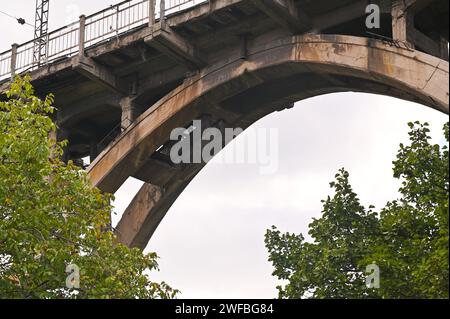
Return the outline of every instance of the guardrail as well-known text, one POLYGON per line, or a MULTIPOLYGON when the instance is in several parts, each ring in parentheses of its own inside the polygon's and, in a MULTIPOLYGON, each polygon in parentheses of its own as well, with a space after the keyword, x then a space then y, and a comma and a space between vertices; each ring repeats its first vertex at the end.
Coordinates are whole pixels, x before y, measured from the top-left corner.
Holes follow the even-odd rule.
POLYGON ((20 45, 13 44, 11 49, 0 54, 0 81, 13 77, 17 74, 32 71, 56 61, 77 55, 81 49, 87 48, 109 40, 132 30, 146 25, 150 25, 161 18, 161 11, 164 17, 181 11, 210 0, 126 0, 89 16, 81 16, 79 21, 75 22, 49 33, 46 39, 35 39, 20 45), (36 61, 33 55, 35 44, 45 40, 47 47, 47 55, 40 61, 36 61))

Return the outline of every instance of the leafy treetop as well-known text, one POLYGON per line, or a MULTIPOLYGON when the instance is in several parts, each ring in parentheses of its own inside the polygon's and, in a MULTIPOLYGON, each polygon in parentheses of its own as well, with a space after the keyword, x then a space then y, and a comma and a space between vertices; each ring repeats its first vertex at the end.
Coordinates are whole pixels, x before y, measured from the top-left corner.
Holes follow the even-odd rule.
POLYGON ((52 94, 42 100, 35 96, 29 77, 22 79, 18 77, 6 93, 6 101, 0 102, 0 298, 173 298, 177 292, 164 283, 151 282, 148 276, 149 271, 157 269, 157 256, 153 253, 146 255, 137 249, 131 249, 117 242, 116 238, 109 225, 110 221, 112 195, 102 193, 91 185, 85 172, 70 162, 66 165, 61 158, 66 141, 58 143, 55 139, 56 126, 50 117, 55 111, 52 94), (74 263, 80 270, 80 288, 74 290, 66 287, 66 266, 74 263))

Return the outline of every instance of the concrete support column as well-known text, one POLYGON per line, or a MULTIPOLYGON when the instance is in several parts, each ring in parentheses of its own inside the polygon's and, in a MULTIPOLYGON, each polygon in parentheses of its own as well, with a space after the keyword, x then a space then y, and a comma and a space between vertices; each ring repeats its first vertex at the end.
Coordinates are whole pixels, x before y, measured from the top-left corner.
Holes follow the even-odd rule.
POLYGON ((160 19, 161 27, 164 27, 165 25, 166 12, 165 7, 165 0, 160 0, 160 19))
POLYGON ((121 123, 122 131, 126 130, 134 121, 137 117, 139 115, 137 106, 133 99, 133 97, 129 96, 125 97, 120 100, 120 105, 122 110, 122 114, 121 123))
POLYGON ((16 72, 16 68, 17 54, 18 44, 14 44, 12 45, 11 56, 11 63, 10 67, 11 75, 11 79, 13 82, 16 72))
POLYGON ((156 9, 155 11, 156 5, 155 0, 148 0, 149 2, 149 27, 152 27, 155 23, 155 19, 156 9))
POLYGON ((394 0, 392 3, 392 9, 391 13, 392 17, 392 25, 393 39, 399 41, 409 43, 413 48, 413 43, 412 38, 414 30, 414 17, 412 13, 408 11, 404 1, 402 0, 394 0))

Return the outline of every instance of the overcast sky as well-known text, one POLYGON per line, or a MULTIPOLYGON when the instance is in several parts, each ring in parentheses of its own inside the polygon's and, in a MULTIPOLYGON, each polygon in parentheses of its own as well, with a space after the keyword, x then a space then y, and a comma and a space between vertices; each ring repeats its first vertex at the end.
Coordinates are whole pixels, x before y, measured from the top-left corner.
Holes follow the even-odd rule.
MULTIPOLYGON (((305 234, 313 217, 320 217, 321 201, 330 193, 329 184, 339 168, 344 167, 350 171, 352 185, 365 205, 374 204, 378 208, 396 197, 398 182, 392 178, 392 165, 399 143, 408 141, 406 122, 418 120, 430 122, 435 142, 442 142, 442 126, 448 119, 446 115, 417 104, 381 96, 351 93, 339 93, 315 98, 297 103, 294 109, 272 114, 256 123, 253 128, 277 128, 279 133, 279 171, 272 175, 261 175, 257 164, 221 164, 213 160, 188 187, 170 210, 147 247, 147 251, 156 251, 160 256, 160 272, 152 277, 156 280, 163 280, 182 291, 181 298, 276 298, 276 280, 271 277, 272 267, 268 262, 264 242, 265 230, 276 224, 281 230, 305 234)), ((60 0, 50 2, 50 25, 52 29, 74 20, 82 13, 89 14, 116 2, 105 0, 60 0)), ((18 25, 15 21, 0 14, 0 51, 6 51, 13 42, 21 43, 31 39, 33 28, 18 25)), ((18 17, 22 17, 33 24, 35 0, 0 1, 0 9, 18 17)), ((129 179, 117 193, 115 223, 141 185, 139 181, 129 179)), ((233 152, 233 145, 245 142, 246 132, 235 140, 224 152, 233 152)))

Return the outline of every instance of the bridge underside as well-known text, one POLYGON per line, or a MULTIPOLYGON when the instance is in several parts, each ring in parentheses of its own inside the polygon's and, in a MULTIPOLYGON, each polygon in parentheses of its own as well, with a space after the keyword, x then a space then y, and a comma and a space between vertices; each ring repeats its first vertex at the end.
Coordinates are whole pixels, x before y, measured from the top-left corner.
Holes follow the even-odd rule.
MULTIPOLYGON (((151 27, 145 25, 119 37, 86 49, 82 57, 63 59, 32 73, 36 89, 43 94, 50 92, 55 93, 58 112, 59 137, 69 139, 70 143, 66 153, 67 159, 80 159, 90 155, 93 160, 121 131, 120 126, 127 126, 148 108, 204 67, 238 55, 245 57, 246 44, 262 40, 268 42, 294 34, 311 33, 349 35, 367 37, 365 9, 368 3, 377 3, 377 1, 359 0, 317 0, 313 1, 273 0, 214 0, 168 17, 165 24, 158 22, 151 27)), ((414 0, 400 1, 392 7, 389 1, 379 1, 382 12, 381 29, 368 30, 387 38, 396 37, 400 42, 392 45, 409 45, 414 49, 448 60, 448 0, 414 0)))
POLYGON ((294 102, 322 94, 352 91, 387 95, 420 103, 448 114, 448 0, 432 0, 378 1, 382 10, 381 28, 368 35, 365 23, 365 9, 370 1, 352 0, 317 0, 313 1, 273 0, 212 0, 149 26, 144 26, 124 35, 86 50, 79 56, 57 62, 32 74, 37 91, 43 94, 50 92, 56 93, 58 137, 71 142, 65 153, 66 159, 78 160, 89 155, 92 162, 88 170, 94 185, 107 192, 115 192, 130 175, 146 182, 127 209, 116 230, 120 240, 127 245, 144 248, 171 205, 205 164, 174 165, 168 155, 170 147, 169 134, 174 127, 187 127, 195 119, 201 119, 211 127, 234 127, 246 128, 265 115, 292 106, 294 102))
POLYGON ((90 165, 89 172, 92 181, 103 190, 115 192, 129 176, 137 177, 147 183, 140 191, 126 211, 117 228, 117 233, 122 242, 132 246, 144 247, 167 211, 182 191, 202 168, 201 164, 175 165, 171 163, 168 154, 172 144, 167 138, 175 127, 187 127, 195 119, 202 119, 207 126, 237 128, 246 128, 267 114, 292 106, 294 102, 314 96, 335 92, 357 91, 388 95, 425 104, 448 114, 448 63, 428 55, 404 49, 393 48, 379 41, 347 36, 309 35, 305 36, 290 36, 260 45, 256 43, 248 47, 247 59, 226 60, 222 64, 209 67, 191 78, 160 100, 142 115, 90 165))

